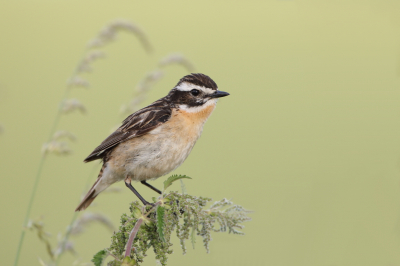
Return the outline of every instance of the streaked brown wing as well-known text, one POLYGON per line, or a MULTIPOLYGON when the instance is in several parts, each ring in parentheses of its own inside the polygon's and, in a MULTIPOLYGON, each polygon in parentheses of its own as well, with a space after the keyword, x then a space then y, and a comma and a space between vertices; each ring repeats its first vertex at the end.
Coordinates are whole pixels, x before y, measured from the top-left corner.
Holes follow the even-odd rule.
POLYGON ((125 119, 120 127, 103 141, 83 162, 89 162, 94 160, 103 158, 107 151, 111 149, 120 143, 132 138, 141 136, 147 133, 162 124, 169 120, 172 112, 170 107, 161 99, 146 107, 132 114, 125 119))

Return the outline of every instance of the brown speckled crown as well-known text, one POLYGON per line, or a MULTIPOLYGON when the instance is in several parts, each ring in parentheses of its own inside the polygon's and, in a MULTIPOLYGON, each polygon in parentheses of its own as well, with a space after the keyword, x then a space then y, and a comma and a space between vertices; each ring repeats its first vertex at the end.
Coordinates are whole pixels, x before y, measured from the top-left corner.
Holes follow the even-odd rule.
POLYGON ((201 86, 215 90, 219 89, 218 88, 217 84, 208 76, 200 73, 192 73, 192 74, 185 76, 182 78, 180 80, 177 84, 176 86, 179 86, 181 83, 186 82, 196 85, 201 86))

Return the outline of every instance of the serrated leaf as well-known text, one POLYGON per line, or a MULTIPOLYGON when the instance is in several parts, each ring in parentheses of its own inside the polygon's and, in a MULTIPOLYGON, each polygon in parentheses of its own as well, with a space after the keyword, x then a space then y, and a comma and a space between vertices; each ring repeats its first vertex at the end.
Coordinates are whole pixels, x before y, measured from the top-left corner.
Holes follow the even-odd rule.
POLYGON ((190 179, 192 178, 185 175, 173 175, 171 176, 165 181, 164 182, 164 191, 174 182, 177 180, 185 178, 190 179))
POLYGON ((157 206, 156 214, 157 222, 157 231, 159 235, 160 240, 164 242, 167 242, 165 241, 164 232, 164 227, 165 223, 164 218, 165 208, 161 206, 157 206))
POLYGON ((104 259, 108 256, 108 252, 106 250, 102 250, 100 251, 94 255, 92 260, 91 260, 94 264, 96 266, 101 266, 103 262, 104 259))

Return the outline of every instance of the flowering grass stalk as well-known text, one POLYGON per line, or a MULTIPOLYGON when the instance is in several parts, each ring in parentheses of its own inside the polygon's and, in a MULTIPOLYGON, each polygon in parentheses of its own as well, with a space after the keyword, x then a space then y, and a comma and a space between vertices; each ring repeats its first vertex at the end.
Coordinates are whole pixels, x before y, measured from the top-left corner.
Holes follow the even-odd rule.
MULTIPOLYGON (((20 237, 19 242, 17 247, 17 251, 16 256, 14 262, 14 266, 17 266, 18 264, 19 259, 21 250, 25 235, 26 232, 25 227, 27 227, 32 208, 35 198, 39 182, 42 175, 43 166, 44 166, 47 156, 48 152, 44 152, 41 157, 38 168, 35 178, 34 185, 32 189, 30 198, 25 216, 23 226, 20 237)), ((49 143, 52 139, 54 134, 59 123, 60 119, 62 113, 60 109, 59 109, 52 124, 48 140, 49 143)), ((62 98, 63 99, 67 98, 70 90, 67 88, 62 98)))
MULTIPOLYGON (((126 31, 132 33, 137 37, 144 47, 146 51, 151 51, 151 46, 144 32, 136 25, 127 21, 119 20, 120 21, 115 21, 106 26, 88 45, 87 51, 80 61, 67 83, 66 88, 60 102, 61 104, 57 111, 51 127, 49 136, 47 141, 42 148, 42 155, 40 159, 29 201, 24 220, 22 229, 17 248, 16 256, 14 262, 14 266, 17 266, 20 258, 21 251, 29 221, 38 186, 42 175, 42 171, 49 153, 54 153, 60 155, 65 155, 71 152, 66 143, 57 141, 59 137, 56 131, 62 116, 63 115, 78 110, 82 113, 86 113, 86 109, 82 103, 75 99, 68 99, 72 88, 77 87, 88 87, 89 83, 78 75, 92 71, 92 63, 100 58, 104 57, 104 53, 97 50, 92 50, 95 48, 103 47, 115 39, 118 31, 126 31)), ((73 221, 77 220, 75 214, 72 220, 73 221)))

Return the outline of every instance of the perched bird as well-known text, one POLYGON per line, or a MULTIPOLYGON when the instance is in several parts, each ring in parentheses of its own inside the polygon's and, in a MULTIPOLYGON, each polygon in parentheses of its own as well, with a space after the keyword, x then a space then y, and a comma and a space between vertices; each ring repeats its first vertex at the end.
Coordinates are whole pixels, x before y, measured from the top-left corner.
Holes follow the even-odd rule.
POLYGON ((192 74, 183 77, 167 95, 148 106, 132 114, 125 119, 120 127, 103 141, 84 161, 85 162, 102 159, 103 163, 98 178, 75 211, 85 210, 97 196, 101 192, 114 183, 118 181, 124 180, 126 185, 145 205, 150 204, 135 189, 131 184, 131 180, 138 181, 160 194, 162 192, 145 181, 160 177, 169 173, 181 165, 188 156, 202 132, 204 124, 215 108, 218 98, 228 96, 229 93, 218 90, 217 85, 211 78, 203 74, 192 74))

